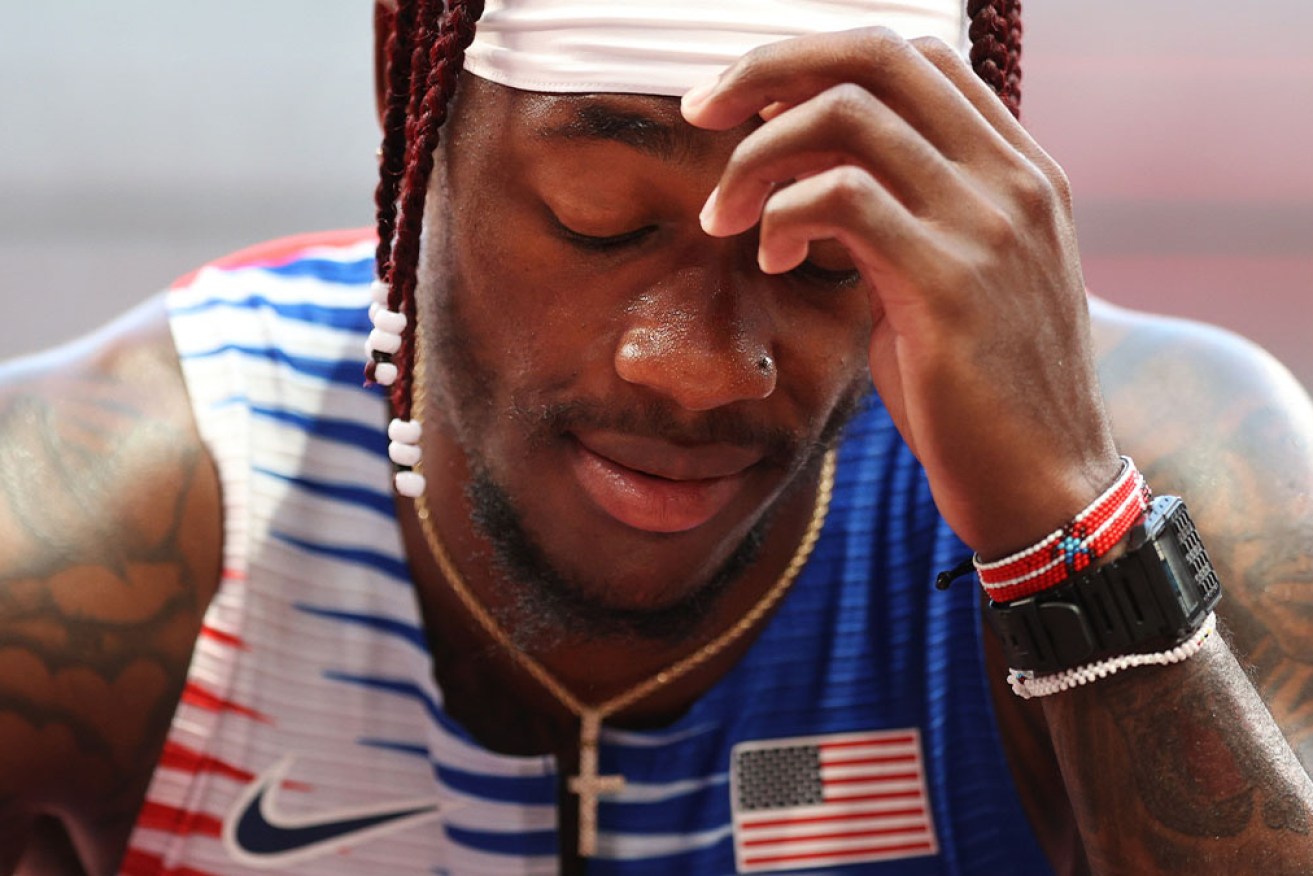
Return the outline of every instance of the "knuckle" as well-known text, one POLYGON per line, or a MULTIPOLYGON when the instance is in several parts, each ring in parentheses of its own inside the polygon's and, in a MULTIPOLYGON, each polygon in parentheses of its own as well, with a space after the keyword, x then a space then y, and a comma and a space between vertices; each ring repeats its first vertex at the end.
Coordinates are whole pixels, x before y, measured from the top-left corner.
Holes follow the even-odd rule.
POLYGON ((871 179, 865 171, 852 165, 842 165, 828 172, 825 187, 825 200, 834 207, 846 212, 854 207, 868 195, 871 185, 871 179))
POLYGON ((908 42, 892 29, 882 26, 871 26, 860 30, 856 49, 862 54, 864 63, 875 68, 876 72, 898 62, 911 48, 908 42))
POLYGON ((790 41, 787 40, 775 43, 770 43, 753 48, 741 56, 729 69, 725 75, 726 81, 731 79, 738 84, 758 84, 768 82, 779 77, 782 71, 789 69, 799 48, 790 41))
POLYGON ((778 51, 774 45, 766 45, 754 48, 741 56, 722 74, 720 82, 722 88, 736 89, 746 87, 751 88, 759 85, 769 79, 772 69, 778 65, 777 56, 778 51))
POLYGON ((737 82, 750 82, 760 77, 764 68, 769 66, 767 53, 770 47, 758 47, 743 55, 729 70, 726 74, 726 78, 731 78, 737 82))
POLYGON ((1017 229, 1012 217, 1002 210, 993 207, 980 210, 978 214, 978 239, 991 251, 996 251, 1012 247, 1016 243, 1018 236, 1017 229))
POLYGON ((910 46, 941 69, 949 65, 957 63, 960 59, 958 51, 938 37, 930 36, 916 37, 910 41, 910 46))
POLYGON ((1029 163, 1015 174, 1012 184, 1015 199, 1023 214, 1029 217, 1042 217, 1052 213, 1060 199, 1057 191, 1049 177, 1029 163))
POLYGON ((1070 179, 1064 170, 1054 162, 1049 172, 1049 179, 1055 196, 1059 205, 1065 212, 1072 212, 1074 199, 1070 179))
POLYGON ((869 121, 874 113, 874 98, 862 87, 853 83, 842 83, 828 89, 823 98, 828 113, 850 126, 869 121))

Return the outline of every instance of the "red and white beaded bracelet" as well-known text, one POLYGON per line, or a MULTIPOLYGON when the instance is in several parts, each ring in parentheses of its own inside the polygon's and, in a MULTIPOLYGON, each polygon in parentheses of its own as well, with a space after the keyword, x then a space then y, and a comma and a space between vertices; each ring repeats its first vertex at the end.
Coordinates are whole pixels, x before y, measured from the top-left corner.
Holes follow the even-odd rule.
POLYGON ((1144 515, 1151 497, 1147 484, 1129 457, 1123 456, 1123 467, 1118 477, 1109 488, 1070 522, 1034 545, 997 561, 983 562, 977 557, 974 564, 985 593, 995 602, 1008 602, 1028 596, 1059 584, 1106 554, 1123 539, 1144 515))

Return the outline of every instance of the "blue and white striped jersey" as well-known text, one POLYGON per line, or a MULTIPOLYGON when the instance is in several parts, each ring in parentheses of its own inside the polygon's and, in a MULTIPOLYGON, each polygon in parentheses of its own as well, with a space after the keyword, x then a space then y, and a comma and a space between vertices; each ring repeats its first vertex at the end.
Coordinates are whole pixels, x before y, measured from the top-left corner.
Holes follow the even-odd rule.
MULTIPOLYGON (((360 384, 373 239, 364 231, 297 238, 248 251, 187 276, 169 295, 171 325, 200 430, 221 474, 225 515, 224 573, 195 649, 185 690, 122 869, 124 874, 547 874, 557 869, 557 767, 551 757, 510 757, 486 751, 447 714, 431 663, 393 507, 382 394, 360 384)), ((1002 751, 983 674, 977 596, 970 586, 935 592, 932 577, 967 553, 935 511, 922 471, 877 403, 858 417, 842 442, 833 506, 812 558, 747 655, 681 718, 658 731, 603 730, 600 769, 625 776, 624 789, 601 800, 599 854, 587 867, 594 874, 813 872, 892 874, 1028 874, 1049 872, 1018 801, 1002 751)))

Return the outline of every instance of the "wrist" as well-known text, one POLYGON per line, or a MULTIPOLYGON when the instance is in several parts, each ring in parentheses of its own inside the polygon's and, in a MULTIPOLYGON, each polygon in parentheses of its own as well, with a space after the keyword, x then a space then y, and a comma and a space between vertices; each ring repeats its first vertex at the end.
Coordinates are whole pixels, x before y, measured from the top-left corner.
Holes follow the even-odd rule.
POLYGON ((1013 474, 993 488, 1000 501, 990 506, 987 517, 969 534, 963 532, 963 538, 982 562, 993 562, 1020 552, 1076 518, 1113 484, 1124 469, 1124 457, 1112 450, 1085 465, 1066 469, 1061 473, 1051 473, 1053 469, 1037 465, 1022 475, 1013 474))
POLYGON ((1165 495, 1154 500, 1148 514, 1134 527, 1121 558, 1078 574, 1061 584, 1009 602, 990 602, 987 618, 1000 636, 1012 674, 1013 687, 1024 696, 1053 693, 1135 666, 1172 663, 1187 659, 1201 647, 1211 628, 1211 612, 1221 594, 1217 576, 1181 499, 1165 495))
POLYGON ((986 561, 977 556, 974 565, 985 592, 994 602, 1011 602, 1062 584, 1078 573, 1113 559, 1125 550, 1125 542, 1133 527, 1141 521, 1148 506, 1150 494, 1143 478, 1128 457, 1123 457, 1117 477, 1097 497, 1066 522, 1032 545, 996 560, 986 561))

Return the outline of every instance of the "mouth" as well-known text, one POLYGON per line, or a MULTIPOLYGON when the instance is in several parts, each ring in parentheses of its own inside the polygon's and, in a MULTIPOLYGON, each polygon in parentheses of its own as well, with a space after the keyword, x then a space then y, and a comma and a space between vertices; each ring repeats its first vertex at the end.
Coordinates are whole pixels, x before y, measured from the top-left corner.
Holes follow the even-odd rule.
POLYGON ((682 446, 658 439, 612 432, 576 433, 570 462, 575 476, 590 501, 615 520, 643 532, 672 534, 689 531, 709 522, 737 499, 746 487, 750 471, 765 458, 761 451, 725 444, 682 446))

